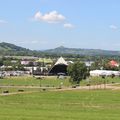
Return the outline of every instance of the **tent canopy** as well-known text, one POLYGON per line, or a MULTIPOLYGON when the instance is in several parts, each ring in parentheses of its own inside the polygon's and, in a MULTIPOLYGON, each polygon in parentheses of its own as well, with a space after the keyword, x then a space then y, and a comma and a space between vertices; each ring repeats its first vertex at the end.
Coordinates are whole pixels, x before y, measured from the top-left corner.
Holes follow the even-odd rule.
POLYGON ((56 74, 62 73, 67 74, 67 67, 68 65, 66 61, 61 57, 60 57, 51 69, 50 68, 49 74, 58 75, 56 74))

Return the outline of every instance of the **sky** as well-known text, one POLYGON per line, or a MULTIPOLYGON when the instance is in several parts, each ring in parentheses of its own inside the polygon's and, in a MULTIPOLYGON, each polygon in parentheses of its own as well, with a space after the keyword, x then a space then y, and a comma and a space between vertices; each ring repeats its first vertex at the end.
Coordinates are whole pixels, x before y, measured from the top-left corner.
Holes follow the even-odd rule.
POLYGON ((93 49, 116 50, 120 50, 120 0, 0 0, 0 42, 6 42, 34 50, 41 50, 55 48, 61 46, 72 48, 82 48, 93 49))

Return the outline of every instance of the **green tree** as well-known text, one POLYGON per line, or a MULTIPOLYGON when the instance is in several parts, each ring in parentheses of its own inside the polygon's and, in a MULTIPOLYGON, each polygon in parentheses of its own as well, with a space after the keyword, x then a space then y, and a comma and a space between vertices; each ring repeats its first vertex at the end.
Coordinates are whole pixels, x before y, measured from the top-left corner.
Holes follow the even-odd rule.
POLYGON ((3 64, 3 60, 1 58, 0 60, 0 66, 4 65, 3 64))
POLYGON ((68 75, 70 75, 71 79, 70 77, 70 82, 73 84, 80 84, 80 82, 82 79, 86 79, 87 75, 88 75, 88 71, 86 65, 83 63, 79 62, 75 62, 74 64, 69 65, 67 69, 68 71, 68 75))

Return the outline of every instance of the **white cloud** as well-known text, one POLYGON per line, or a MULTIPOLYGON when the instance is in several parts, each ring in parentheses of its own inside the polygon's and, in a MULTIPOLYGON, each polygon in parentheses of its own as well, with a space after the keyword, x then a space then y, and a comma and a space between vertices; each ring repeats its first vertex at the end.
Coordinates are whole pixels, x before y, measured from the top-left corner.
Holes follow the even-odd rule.
POLYGON ((39 11, 34 15, 34 19, 38 21, 44 21, 50 23, 57 23, 62 22, 66 19, 65 16, 64 16, 56 11, 52 11, 48 13, 45 13, 44 15, 39 11))
POLYGON ((114 43, 116 44, 112 44, 112 46, 119 47, 120 47, 120 43, 114 43))
POLYGON ((61 14, 56 11, 52 11, 44 14, 39 11, 35 13, 33 19, 31 20, 40 21, 38 22, 43 21, 49 23, 61 23, 61 26, 62 24, 64 28, 70 29, 74 28, 74 25, 70 23, 67 23, 66 18, 65 16, 61 14))
POLYGON ((32 40, 31 43, 33 44, 37 44, 39 42, 36 40, 32 40))
POLYGON ((19 44, 36 44, 40 41, 34 40, 27 41, 29 40, 21 41, 16 41, 15 39, 15 43, 16 42, 19 44))
POLYGON ((0 20, 0 24, 4 24, 8 22, 4 20, 0 20))
POLYGON ((110 25, 109 27, 114 30, 117 30, 119 28, 115 25, 110 25))
POLYGON ((66 28, 74 28, 74 25, 73 25, 69 23, 65 23, 64 26, 66 28))

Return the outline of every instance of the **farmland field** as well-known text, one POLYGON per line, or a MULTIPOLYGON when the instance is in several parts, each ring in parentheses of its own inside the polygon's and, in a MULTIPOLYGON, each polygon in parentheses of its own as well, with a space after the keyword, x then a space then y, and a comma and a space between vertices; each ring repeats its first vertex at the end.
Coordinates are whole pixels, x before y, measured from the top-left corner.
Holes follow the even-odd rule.
POLYGON ((76 90, 74 91, 47 91, 34 93, 28 94, 22 94, 6 96, 0 96, 0 120, 119 120, 120 118, 120 91, 106 90, 90 90, 92 91, 82 90, 76 90))

